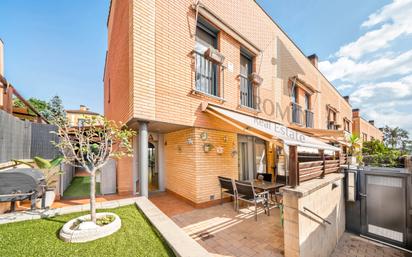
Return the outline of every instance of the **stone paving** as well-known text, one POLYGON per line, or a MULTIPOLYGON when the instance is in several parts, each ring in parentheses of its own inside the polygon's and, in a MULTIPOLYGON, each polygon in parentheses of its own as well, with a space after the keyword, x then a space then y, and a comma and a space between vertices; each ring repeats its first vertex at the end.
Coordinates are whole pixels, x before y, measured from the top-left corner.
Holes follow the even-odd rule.
POLYGON ((283 256, 283 230, 280 223, 279 208, 272 208, 270 217, 264 213, 263 209, 259 209, 258 221, 254 220, 254 208, 242 208, 239 213, 233 210, 233 203, 227 203, 225 204, 203 209, 198 209, 173 216, 172 219, 187 233, 208 251, 216 256, 234 256, 238 257, 263 256, 283 256))
POLYGON ((412 254, 403 251, 381 244, 375 242, 349 233, 344 233, 337 246, 331 256, 332 257, 412 257, 412 254))

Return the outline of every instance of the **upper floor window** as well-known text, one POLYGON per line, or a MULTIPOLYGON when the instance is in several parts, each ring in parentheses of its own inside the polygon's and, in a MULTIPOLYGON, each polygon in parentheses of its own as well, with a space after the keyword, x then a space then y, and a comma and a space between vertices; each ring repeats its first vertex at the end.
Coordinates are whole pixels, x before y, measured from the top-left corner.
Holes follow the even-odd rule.
POLYGON ((297 99, 298 95, 297 88, 298 90, 296 83, 294 82, 292 82, 291 95, 291 101, 292 103, 296 103, 297 105, 297 99))
POLYGON ((305 113, 305 126, 309 128, 313 128, 314 126, 314 114, 311 110, 311 99, 309 94, 307 93, 305 93, 304 97, 305 103, 304 101, 305 113))
POLYGON ((327 125, 327 129, 333 130, 337 130, 338 129, 337 120, 337 111, 332 108, 333 107, 328 107, 328 112, 327 125))
POLYGON ((366 142, 367 140, 367 134, 366 133, 362 133, 362 141, 366 142))
POLYGON ((240 105, 255 109, 256 99, 255 100, 256 96, 255 88, 249 78, 250 74, 251 74, 253 69, 252 68, 253 63, 252 61, 252 57, 246 53, 242 51, 241 50, 240 59, 240 76, 239 74, 240 82, 240 105))
POLYGON ((343 121, 344 123, 344 130, 348 132, 351 132, 351 127, 350 129, 351 125, 350 127, 350 121, 346 118, 345 117, 343 121))
POLYGON ((298 87, 296 84, 296 82, 292 82, 291 89, 291 96, 292 118, 292 122, 298 124, 302 124, 302 117, 301 119, 302 113, 302 109, 300 105, 298 103, 298 87))
POLYGON ((202 23, 198 23, 196 30, 195 60, 196 66, 196 90, 215 96, 219 96, 218 84, 217 79, 217 65, 204 57, 205 52, 210 48, 216 49, 217 45, 217 32, 218 31, 207 25, 202 23))

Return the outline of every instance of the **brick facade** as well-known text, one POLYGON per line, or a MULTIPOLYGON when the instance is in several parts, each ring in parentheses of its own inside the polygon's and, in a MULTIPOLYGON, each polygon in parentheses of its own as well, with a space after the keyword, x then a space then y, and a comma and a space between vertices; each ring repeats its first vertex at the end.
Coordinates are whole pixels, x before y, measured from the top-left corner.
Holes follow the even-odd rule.
POLYGON ((370 141, 373 139, 383 141, 383 133, 379 128, 375 127, 374 122, 375 121, 368 121, 364 119, 361 117, 359 109, 354 109, 353 112, 353 121, 352 125, 353 133, 357 135, 358 135, 362 142, 366 141, 370 141))
MULTIPOLYGON (((201 103, 207 101, 238 112, 290 125, 291 95, 290 89, 292 78, 297 76, 301 82, 311 87, 310 108, 314 115, 314 128, 327 129, 328 106, 332 106, 337 112, 337 122, 342 130, 344 118, 352 120, 352 108, 348 103, 302 52, 254 0, 231 0, 225 1, 203 0, 200 8, 217 18, 216 23, 208 22, 218 30, 217 39, 217 48, 225 57, 223 72, 220 66, 217 77, 219 88, 223 88, 221 99, 193 93, 195 86, 195 59, 193 53, 195 44, 196 14, 192 0, 159 1, 145 0, 122 1, 112 0, 108 23, 109 41, 104 80, 105 87, 105 114, 109 119, 120 120, 136 129, 138 120, 149 120, 149 130, 164 134, 164 156, 166 189, 175 192, 197 205, 220 197, 217 176, 221 175, 238 178, 238 156, 231 153, 237 149, 237 135, 246 133, 201 111, 201 103), (263 82, 257 89, 260 100, 259 111, 240 107, 240 54, 243 47, 252 53, 253 71, 263 78, 263 82), (208 131, 212 145, 221 145, 224 149, 224 153, 220 155, 215 152, 204 153, 202 148, 204 144, 199 138, 202 131, 208 131), (188 138, 192 138, 194 144, 187 144, 188 138)), ((129 181, 133 178, 133 162, 126 160, 119 163, 118 172, 118 191, 131 192, 134 184, 129 181)), ((273 172, 273 147, 267 147, 267 172, 273 172)), ((298 103, 303 106, 304 96, 303 87, 299 87, 298 103)))

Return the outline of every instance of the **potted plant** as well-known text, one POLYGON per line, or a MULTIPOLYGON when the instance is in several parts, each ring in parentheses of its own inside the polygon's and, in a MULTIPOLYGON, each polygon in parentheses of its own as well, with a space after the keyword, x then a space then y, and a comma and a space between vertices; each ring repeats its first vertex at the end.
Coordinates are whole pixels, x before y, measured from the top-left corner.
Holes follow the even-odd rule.
POLYGON ((360 139, 357 135, 353 134, 351 134, 347 139, 347 141, 349 145, 348 160, 348 164, 356 165, 358 158, 356 157, 360 155, 359 149, 360 145, 360 139))
MULTIPOLYGON (((33 160, 36 164, 38 168, 42 171, 45 177, 46 183, 45 193, 43 196, 45 199, 45 207, 48 208, 52 205, 55 199, 56 193, 55 193, 57 185, 58 177, 59 175, 63 174, 63 173, 60 168, 60 164, 61 164, 63 160, 63 156, 59 156, 50 161, 40 157, 35 157, 33 160)), ((41 203, 36 203, 39 204, 41 203)))
POLYGON ((204 57, 214 63, 220 65, 224 63, 225 57, 216 49, 212 47, 210 47, 205 51, 204 56, 204 57))
POLYGON ((259 86, 263 83, 263 79, 258 73, 254 72, 253 71, 250 75, 249 73, 249 79, 253 85, 259 86))

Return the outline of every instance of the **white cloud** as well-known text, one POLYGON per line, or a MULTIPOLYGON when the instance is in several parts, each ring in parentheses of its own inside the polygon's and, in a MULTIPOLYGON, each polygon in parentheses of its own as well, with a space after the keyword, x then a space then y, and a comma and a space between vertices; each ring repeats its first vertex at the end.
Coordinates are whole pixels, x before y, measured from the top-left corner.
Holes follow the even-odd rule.
POLYGON ((351 84, 345 84, 337 86, 337 89, 341 91, 349 89, 352 89, 353 87, 353 85, 351 84))
POLYGON ((369 31, 355 41, 341 47, 337 53, 336 52, 337 57, 348 57, 356 60, 368 53, 371 53, 388 47, 392 41, 403 35, 407 35, 412 34, 412 0, 395 0, 394 2, 385 6, 380 10, 370 15, 368 19, 362 25, 362 27, 370 28, 371 27, 383 23, 382 26, 376 29, 369 31))
POLYGON ((340 79, 344 81, 355 82, 375 80, 397 75, 404 75, 412 72, 412 49, 397 56, 386 56, 373 60, 355 61, 347 57, 343 57, 334 62, 328 61, 323 61, 319 63, 319 68, 331 81, 340 79))
POLYGON ((408 100, 408 103, 410 103, 412 99, 412 75, 410 75, 395 81, 389 81, 378 83, 372 83, 364 84, 360 85, 357 89, 352 92, 350 96, 351 101, 355 104, 361 104, 365 106, 370 104, 375 105, 380 102, 379 107, 389 106, 393 107, 399 101, 404 100, 408 100))
POLYGON ((412 136, 412 45, 405 49, 397 48, 412 37, 412 0, 392 0, 394 1, 373 13, 361 24, 361 28, 366 30, 362 36, 343 46, 327 60, 319 62, 319 67, 328 79, 338 84, 337 89, 349 92, 352 106, 361 109, 361 114, 369 119, 374 119, 378 126, 398 126, 408 130, 412 136))

